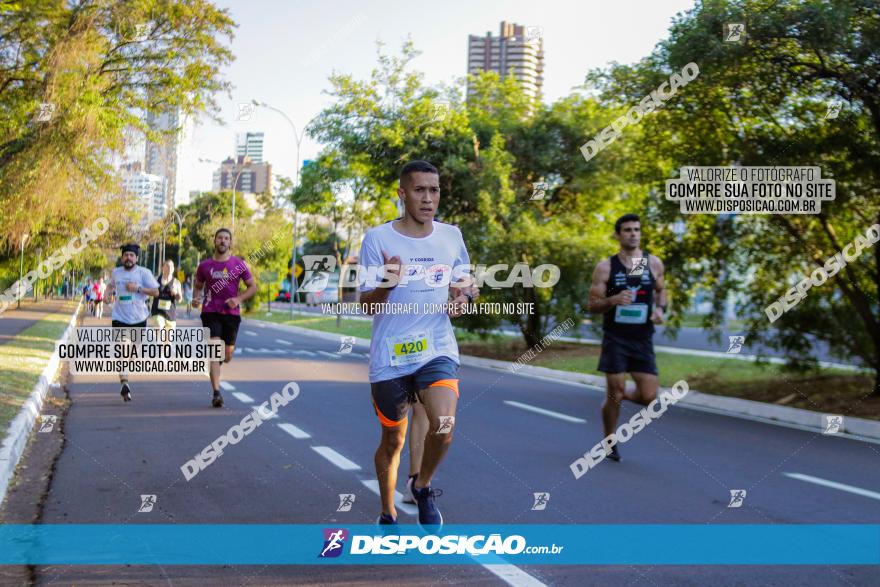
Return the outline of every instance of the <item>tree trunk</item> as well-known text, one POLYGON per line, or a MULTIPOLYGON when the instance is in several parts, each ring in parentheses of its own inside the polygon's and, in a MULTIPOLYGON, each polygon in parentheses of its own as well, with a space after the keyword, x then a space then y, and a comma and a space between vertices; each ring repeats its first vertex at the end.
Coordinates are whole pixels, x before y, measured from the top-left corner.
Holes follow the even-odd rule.
MULTIPOLYGON (((873 367, 875 371, 875 381, 872 395, 880 397, 880 333, 879 329, 873 329, 872 336, 874 347, 874 356, 873 367)), ((875 297, 875 303, 877 307, 877 311, 878 321, 880 321, 880 243, 875 243, 874 248, 874 253, 875 269, 874 273, 875 297)), ((880 224, 880 214, 878 214, 877 223, 880 224)))
POLYGON ((520 319, 520 328, 526 344, 528 348, 532 348, 538 344, 542 338, 541 325, 541 317, 533 288, 524 288, 523 300, 526 304, 532 302, 535 312, 526 316, 525 323, 520 319))

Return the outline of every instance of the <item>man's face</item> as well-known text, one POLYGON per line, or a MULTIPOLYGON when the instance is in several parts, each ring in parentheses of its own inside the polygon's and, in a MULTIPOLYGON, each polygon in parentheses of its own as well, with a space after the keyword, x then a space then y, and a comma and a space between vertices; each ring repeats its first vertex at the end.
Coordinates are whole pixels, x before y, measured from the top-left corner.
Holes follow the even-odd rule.
POLYGON ((134 267, 137 263, 138 256, 134 252, 130 251, 126 251, 126 252, 122 254, 122 262, 125 269, 130 269, 134 267))
POLYGON ((622 224, 619 231, 616 236, 622 248, 626 250, 634 250, 640 247, 640 221, 629 221, 622 224))
POLYGON ((404 181, 398 189, 398 194, 403 203, 408 214, 420 223, 427 223, 432 221, 436 213, 439 203, 440 196, 439 175, 428 172, 412 172, 404 181))
POLYGON ((214 241, 215 253, 223 254, 229 250, 231 245, 231 237, 228 233, 224 232, 220 232, 215 236, 214 241))

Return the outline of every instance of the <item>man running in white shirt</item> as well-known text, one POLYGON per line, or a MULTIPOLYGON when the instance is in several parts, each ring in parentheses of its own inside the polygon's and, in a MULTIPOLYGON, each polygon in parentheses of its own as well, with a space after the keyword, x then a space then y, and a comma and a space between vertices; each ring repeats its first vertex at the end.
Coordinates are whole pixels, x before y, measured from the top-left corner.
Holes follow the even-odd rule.
MULTIPOLYGON (((116 293, 111 314, 113 328, 145 328, 151 310, 146 304, 147 296, 159 296, 159 285, 149 270, 138 265, 139 248, 138 244, 126 244, 121 247, 122 257, 122 266, 114 269, 111 275, 110 291, 116 293)), ((132 401, 131 392, 128 380, 128 373, 120 372, 121 389, 120 393, 124 401, 132 401)))
POLYGON ((419 470, 412 484, 412 492, 419 509, 419 524, 438 528, 444 522, 434 500, 442 492, 431 488, 431 481, 452 440, 459 389, 458 382, 459 354, 449 317, 457 317, 478 293, 469 280, 470 261, 460 230, 454 226, 434 221, 440 198, 439 171, 426 161, 412 161, 401 169, 398 195, 404 205, 404 217, 371 229, 364 237, 360 258, 369 275, 379 267, 385 268, 383 283, 369 277, 361 287, 364 312, 374 314, 370 354, 370 378, 374 408, 380 422, 382 435, 375 459, 382 509, 378 522, 382 524, 397 524, 394 499, 400 455, 406 438, 408 408, 415 402, 423 404, 429 423, 419 470), (428 305, 443 307, 452 294, 452 304, 448 312, 434 311, 398 314, 378 304, 408 304, 421 309, 428 305))

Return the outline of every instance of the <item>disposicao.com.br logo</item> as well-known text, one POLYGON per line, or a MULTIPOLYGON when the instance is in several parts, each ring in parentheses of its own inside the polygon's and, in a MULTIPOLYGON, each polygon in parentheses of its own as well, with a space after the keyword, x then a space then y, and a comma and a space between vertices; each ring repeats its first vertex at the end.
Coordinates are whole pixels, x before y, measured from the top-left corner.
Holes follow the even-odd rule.
MULTIPOLYGON (((403 555, 411 553, 422 555, 467 555, 471 556, 492 555, 508 556, 522 554, 560 554, 564 547, 555 545, 529 546, 522 535, 513 534, 505 537, 498 533, 470 535, 418 535, 408 534, 376 536, 358 534, 350 535, 349 555, 403 555)), ((338 557, 343 552, 345 542, 349 537, 347 529, 324 529, 323 547, 319 558, 338 557)))

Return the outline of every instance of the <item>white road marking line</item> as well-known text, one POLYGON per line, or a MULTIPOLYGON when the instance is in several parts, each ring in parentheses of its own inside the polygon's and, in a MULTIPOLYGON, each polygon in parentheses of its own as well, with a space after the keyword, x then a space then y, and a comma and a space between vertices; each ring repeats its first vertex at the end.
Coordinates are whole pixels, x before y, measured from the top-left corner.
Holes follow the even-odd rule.
POLYGON ((339 354, 332 353, 325 351, 320 350, 316 352, 318 353, 329 358, 336 359, 340 358, 339 354))
MULTIPOLYGON (((396 509, 410 515, 418 515, 418 510, 416 506, 410 504, 406 504, 402 502, 404 496, 400 492, 395 490, 395 505, 396 509)), ((361 480, 362 484, 375 494, 380 495, 378 480, 374 479, 369 480, 361 480)))
MULTIPOLYGON (((479 562, 488 561, 492 564, 480 564, 511 587, 545 587, 547 586, 513 564, 505 564, 506 560, 498 556, 492 555, 480 555, 479 562)), ((419 513, 417 506, 403 503, 401 493, 395 490, 395 508, 400 512, 415 516, 419 513)), ((361 480, 362 484, 375 494, 380 496, 378 480, 373 479, 369 480, 361 480)))
MULTIPOLYGON (((545 584, 516 566, 511 564, 482 564, 480 565, 512 587, 547 587, 545 584)), ((479 560, 482 561, 490 560, 505 561, 502 557, 495 555, 480 555, 479 560)))
POLYGON ((305 350, 300 350, 302 351, 298 351, 298 352, 306 355, 307 356, 313 357, 317 355, 314 352, 305 350))
POLYGON ((288 433, 296 439, 306 439, 312 437, 308 433, 302 430, 291 424, 287 423, 280 423, 276 425, 283 430, 288 433))
POLYGON ((252 331, 247 330, 246 329, 245 334, 252 336, 257 336, 257 333, 256 333, 252 331))
POLYGON ((293 346, 291 345, 294 344, 286 340, 278 338, 275 338, 276 342, 289 346, 293 346))
POLYGON ((234 390, 237 388, 231 384, 225 381, 220 381, 220 385, 222 389, 228 391, 234 390))
POLYGON ((323 446, 312 446, 311 448, 326 459, 341 469, 346 470, 360 470, 361 467, 348 459, 329 447, 323 446))
POLYGON ((239 347, 234 350, 234 354, 236 355, 240 355, 242 352, 242 348, 239 347))
POLYGON ((245 403, 254 403, 255 400, 247 394, 240 392, 233 392, 232 395, 237 399, 245 403))
POLYGON ((862 496, 880 500, 880 493, 873 491, 813 476, 797 473, 782 473, 787 477, 827 487, 832 488, 862 496))
MULTIPOLYGON (((511 587, 547 587, 546 585, 516 566, 508 563, 501 557, 494 555, 480 555, 478 562, 485 568, 511 587)), ((418 512, 417 506, 403 503, 401 493, 395 490, 395 507, 398 511, 410 515, 416 516, 418 512)), ((362 484, 375 494, 380 496, 378 480, 373 479, 368 480, 361 480, 362 484)))
POLYGON ((555 418, 565 421, 575 423, 585 423, 586 420, 560 413, 523 403, 507 400, 503 400, 505 404, 525 410, 555 418))

